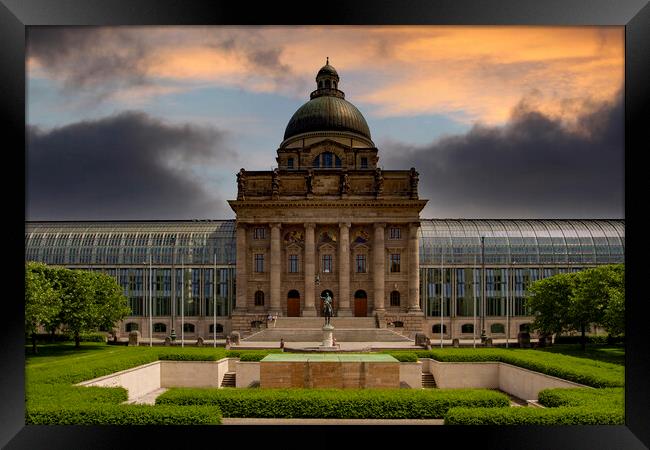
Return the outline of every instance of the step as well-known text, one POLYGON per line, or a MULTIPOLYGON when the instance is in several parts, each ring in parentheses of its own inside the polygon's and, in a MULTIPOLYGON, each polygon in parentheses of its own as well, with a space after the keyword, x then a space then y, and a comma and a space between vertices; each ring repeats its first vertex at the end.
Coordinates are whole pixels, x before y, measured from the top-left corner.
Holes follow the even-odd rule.
MULTIPOLYGON (((270 322, 269 329, 275 328, 290 329, 320 329, 325 323, 325 319, 321 317, 278 317, 274 325, 270 322)), ((337 328, 372 329, 377 328, 375 317, 331 317, 331 324, 337 328)))
POLYGON ((226 372, 223 379, 220 387, 236 387, 236 373, 234 372, 226 372))
POLYGON ((436 388, 437 386, 435 382, 435 380, 433 376, 430 372, 423 372, 422 375, 422 387, 425 388, 436 388))
MULTIPOLYGON (((323 338, 323 331, 320 329, 291 329, 269 328, 260 331, 242 339, 243 341, 254 342, 269 342, 273 341, 278 342, 282 339, 286 342, 322 342, 323 338)), ((333 335, 337 342, 414 342, 411 339, 387 329, 340 329, 334 328, 333 335)))

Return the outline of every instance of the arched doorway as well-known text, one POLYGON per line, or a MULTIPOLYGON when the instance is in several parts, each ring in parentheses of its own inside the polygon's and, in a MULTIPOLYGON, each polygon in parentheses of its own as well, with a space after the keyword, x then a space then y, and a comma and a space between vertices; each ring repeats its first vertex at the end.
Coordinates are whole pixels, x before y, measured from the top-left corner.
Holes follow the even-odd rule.
POLYGON ((367 296, 366 292, 362 290, 355 291, 354 300, 355 298, 354 305, 354 313, 355 317, 367 317, 367 296))
POLYGON ((287 301, 287 316, 292 317, 300 317, 300 293, 296 290, 292 290, 288 292, 287 301))
MULTIPOLYGON (((336 305, 333 293, 331 290, 325 290, 321 292, 320 296, 323 297, 325 296, 325 293, 329 293, 329 294, 332 299, 332 309, 334 313, 335 316, 336 314, 336 305)), ((322 298, 320 298, 319 309, 318 314, 319 316, 323 316, 323 304, 324 302, 322 298)))

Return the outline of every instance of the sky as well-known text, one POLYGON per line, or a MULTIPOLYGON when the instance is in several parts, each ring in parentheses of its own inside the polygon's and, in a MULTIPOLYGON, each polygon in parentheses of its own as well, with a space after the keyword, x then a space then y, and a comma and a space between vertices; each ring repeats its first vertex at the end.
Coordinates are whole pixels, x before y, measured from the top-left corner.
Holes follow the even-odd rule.
POLYGON ((315 75, 328 57, 340 76, 339 87, 366 118, 379 153, 379 165, 387 170, 417 168, 420 174, 419 197, 429 200, 421 218, 624 218, 624 27, 352 26, 245 26, 152 26, 146 27, 27 27, 27 97, 26 220, 142 220, 235 218, 226 200, 236 198, 236 174, 242 166, 248 170, 270 170, 276 166, 275 155, 291 117, 315 88, 315 75))

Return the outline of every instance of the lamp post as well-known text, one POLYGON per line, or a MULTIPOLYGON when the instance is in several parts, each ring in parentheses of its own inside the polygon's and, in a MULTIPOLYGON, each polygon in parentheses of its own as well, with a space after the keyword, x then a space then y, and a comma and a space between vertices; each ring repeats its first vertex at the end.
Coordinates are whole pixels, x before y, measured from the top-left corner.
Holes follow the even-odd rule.
POLYGON ((213 283, 212 287, 213 291, 213 347, 216 348, 216 270, 217 272, 216 265, 216 248, 215 250, 214 256, 213 275, 213 283))
MULTIPOLYGON (((152 347, 153 333, 153 328, 152 319, 153 313, 152 306, 152 256, 149 252, 149 286, 148 284, 149 292, 149 327, 150 347, 152 347)), ((146 261, 144 264, 146 265, 146 261)))
POLYGON ((474 261, 472 279, 473 283, 472 284, 473 312, 473 348, 477 347, 476 346, 476 255, 474 255, 474 261))
POLYGON ((443 304, 444 294, 444 279, 443 256, 444 247, 441 243, 441 284, 440 307, 440 348, 443 349, 443 312, 444 308, 443 304))
POLYGON ((483 336, 483 331, 485 327, 485 284, 484 280, 485 272, 485 257, 484 259, 485 248, 484 243, 485 237, 481 235, 481 284, 480 282, 481 288, 481 311, 480 309, 481 317, 481 325, 482 331, 481 336, 483 336))
POLYGON ((181 254, 181 279, 182 283, 181 296, 181 344, 183 348, 184 346, 184 302, 185 282, 184 277, 185 273, 184 266, 184 254, 181 254))

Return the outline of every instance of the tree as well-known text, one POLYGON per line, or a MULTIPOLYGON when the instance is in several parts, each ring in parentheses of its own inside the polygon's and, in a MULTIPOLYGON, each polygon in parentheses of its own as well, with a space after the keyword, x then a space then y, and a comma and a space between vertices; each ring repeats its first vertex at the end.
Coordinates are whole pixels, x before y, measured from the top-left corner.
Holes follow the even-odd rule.
POLYGON ((585 270, 577 273, 558 274, 552 277, 534 282, 528 290, 527 304, 536 317, 531 327, 545 334, 577 330, 581 332, 581 344, 583 351, 586 347, 586 332, 591 324, 603 326, 612 334, 624 333, 624 265, 607 265, 585 270))
POLYGON ((109 330, 114 327, 116 323, 131 313, 131 309, 128 305, 127 300, 120 285, 111 277, 107 275, 98 273, 91 273, 94 277, 95 289, 95 300, 98 311, 98 317, 97 326, 100 328, 105 328, 109 330))
POLYGON ((46 325, 56 320, 61 308, 61 300, 58 292, 46 275, 46 266, 42 264, 31 262, 26 264, 25 277, 25 330, 31 336, 33 353, 37 353, 36 334, 40 325, 46 325))
POLYGON ((568 321, 569 315, 569 301, 575 282, 575 273, 568 273, 566 274, 560 274, 544 279, 533 282, 529 287, 526 301, 531 313, 536 317, 530 327, 545 335, 558 334, 568 329, 569 325, 568 321))

